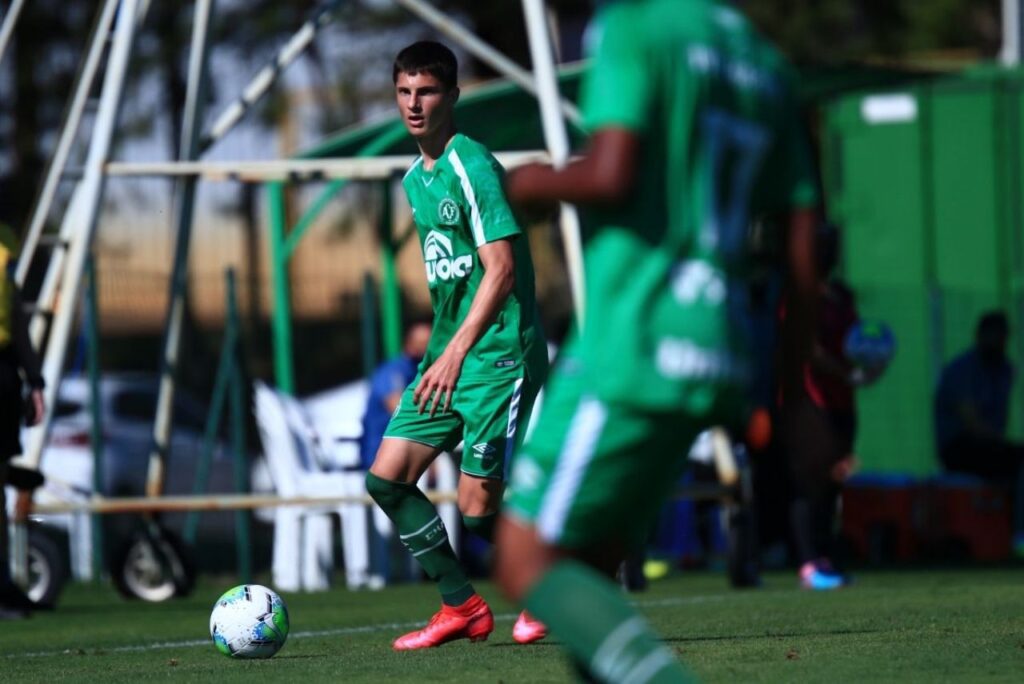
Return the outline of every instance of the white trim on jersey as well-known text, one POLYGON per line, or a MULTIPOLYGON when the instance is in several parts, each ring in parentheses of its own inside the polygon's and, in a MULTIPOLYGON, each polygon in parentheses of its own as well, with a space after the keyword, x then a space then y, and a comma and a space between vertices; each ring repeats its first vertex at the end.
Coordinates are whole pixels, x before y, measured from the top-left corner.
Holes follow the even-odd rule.
POLYGON ((515 383, 513 394, 510 401, 508 421, 507 425, 506 440, 504 459, 504 474, 507 482, 510 468, 518 425, 519 408, 521 401, 523 378, 518 378, 515 383))
POLYGON ((540 509, 537 521, 538 532, 542 539, 550 544, 559 542, 567 518, 586 471, 592 459, 607 418, 607 408, 597 399, 585 396, 580 401, 568 430, 567 436, 548 490, 540 509))
POLYGON ((403 176, 403 182, 408 175, 422 163, 423 159, 422 155, 418 156, 403 176))
POLYGON ((482 220, 474 192, 465 168, 456 150, 452 149, 449 153, 449 159, 460 181, 465 196, 470 206, 470 221, 476 247, 480 247, 486 243, 482 220))

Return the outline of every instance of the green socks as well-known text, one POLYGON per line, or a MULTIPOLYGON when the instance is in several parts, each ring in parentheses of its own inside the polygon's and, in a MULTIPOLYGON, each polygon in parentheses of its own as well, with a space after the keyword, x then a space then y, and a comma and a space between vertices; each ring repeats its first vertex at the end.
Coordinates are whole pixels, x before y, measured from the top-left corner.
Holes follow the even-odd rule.
POLYGON ((561 561, 553 566, 530 591, 525 600, 525 607, 534 617, 547 625, 553 636, 560 639, 575 661, 599 682, 629 682, 659 684, 673 684, 696 681, 684 669, 672 652, 660 641, 643 619, 629 605, 617 587, 586 566, 573 561, 561 561))
POLYGON ((403 544, 417 560, 428 576, 437 581, 442 600, 447 605, 458 606, 473 596, 475 592, 451 546, 446 529, 435 507, 415 484, 386 480, 368 472, 366 478, 367 491, 394 524, 403 544))
POLYGON ((465 526, 469 531, 488 542, 493 543, 495 530, 498 514, 494 513, 484 516, 469 516, 463 515, 463 519, 465 526))

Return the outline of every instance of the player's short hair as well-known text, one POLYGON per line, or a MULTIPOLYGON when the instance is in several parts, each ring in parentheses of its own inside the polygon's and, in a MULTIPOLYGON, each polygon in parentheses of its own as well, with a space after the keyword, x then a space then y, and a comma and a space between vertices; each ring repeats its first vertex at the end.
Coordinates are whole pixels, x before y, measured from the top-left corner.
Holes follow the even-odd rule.
POLYGON ((401 50, 396 57, 393 66, 393 83, 397 83, 398 76, 402 73, 412 74, 427 73, 437 78, 448 91, 457 87, 458 65, 457 59, 454 54, 447 46, 435 41, 419 41, 408 46, 401 50))

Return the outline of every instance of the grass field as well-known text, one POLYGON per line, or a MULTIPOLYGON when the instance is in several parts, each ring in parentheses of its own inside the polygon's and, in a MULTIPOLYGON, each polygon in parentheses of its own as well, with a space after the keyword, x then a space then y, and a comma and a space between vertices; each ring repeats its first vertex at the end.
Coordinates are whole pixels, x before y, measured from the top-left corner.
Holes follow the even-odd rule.
MULTIPOLYGON (((700 679, 707 682, 924 682, 947 681, 1024 682, 1024 570, 952 570, 861 573, 854 587, 832 594, 797 591, 791 574, 770 575, 761 590, 730 591, 721 575, 693 574, 656 582, 648 592, 634 596, 638 605, 700 679)), ((444 682, 448 683, 559 682, 571 680, 558 647, 549 641, 522 648, 511 641, 513 613, 489 585, 480 585, 498 617, 496 631, 484 645, 460 642, 427 652, 395 654, 389 648, 391 638, 428 618, 437 605, 436 593, 426 584, 375 592, 286 595, 293 630, 285 648, 268 661, 233 661, 215 651, 207 632, 209 609, 226 584, 206 582, 188 599, 155 605, 125 602, 108 589, 79 585, 67 589, 58 611, 18 622, 0 622, 0 682, 131 682, 154 680, 333 682, 444 682)))

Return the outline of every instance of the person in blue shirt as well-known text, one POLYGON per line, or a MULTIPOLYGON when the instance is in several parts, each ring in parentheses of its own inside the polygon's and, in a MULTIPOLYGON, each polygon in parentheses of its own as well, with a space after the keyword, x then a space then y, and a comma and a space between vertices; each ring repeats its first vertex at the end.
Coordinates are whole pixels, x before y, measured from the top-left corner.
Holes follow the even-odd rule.
MULTIPOLYGON (((368 470, 373 464, 391 417, 398 405, 403 392, 416 376, 419 364, 424 356, 431 336, 432 326, 429 318, 415 319, 407 326, 401 354, 380 364, 370 378, 370 389, 362 422, 363 431, 360 440, 360 460, 362 469, 368 470)), ((390 571, 390 556, 389 539, 380 533, 375 522, 371 520, 369 530, 372 583, 382 585, 387 582, 390 571)))
POLYGON ((939 459, 947 471, 975 475, 995 483, 1015 487, 1015 547, 1024 549, 1024 449, 1024 445, 1006 438, 1011 390, 1015 376, 1015 368, 1006 355, 1009 327, 1006 315, 998 310, 982 315, 977 326, 974 346, 951 361, 941 372, 934 405, 935 433, 939 459))
POLYGON ((362 468, 368 470, 373 463, 389 421, 399 403, 402 393, 416 375, 418 366, 426 351, 432 328, 429 319, 420 319, 412 322, 406 331, 401 354, 382 363, 374 372, 370 379, 370 390, 363 419, 363 431, 360 442, 360 455, 362 468))

